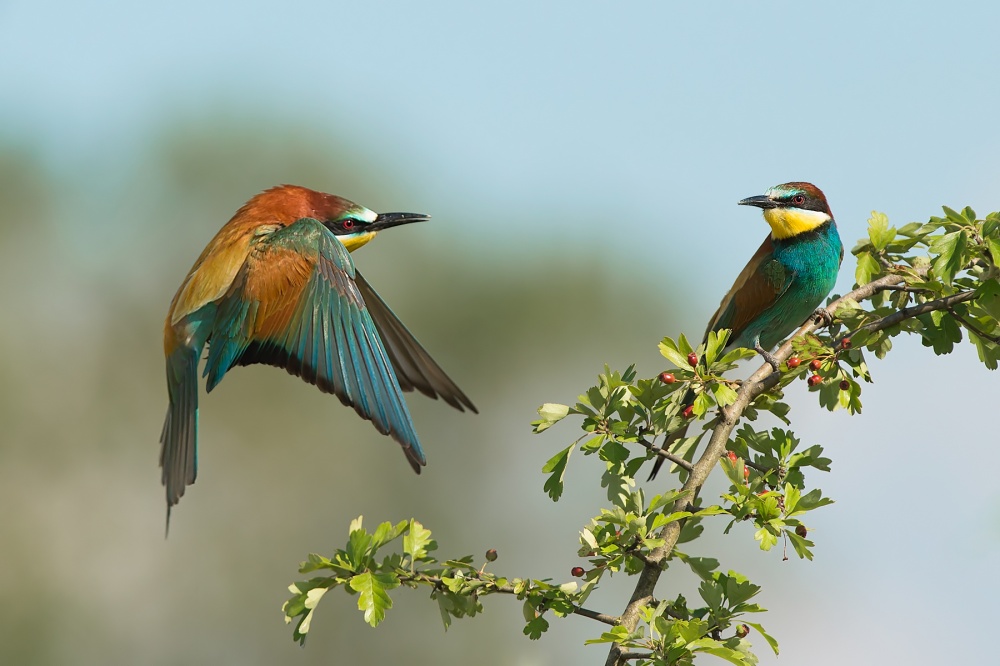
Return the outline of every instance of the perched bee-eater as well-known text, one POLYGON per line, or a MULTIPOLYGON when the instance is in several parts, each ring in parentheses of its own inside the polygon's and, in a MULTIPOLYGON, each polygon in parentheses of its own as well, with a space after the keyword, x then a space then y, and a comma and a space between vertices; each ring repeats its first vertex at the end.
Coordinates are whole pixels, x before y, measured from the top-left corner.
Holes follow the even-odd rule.
POLYGON ((165 322, 164 343, 169 404, 162 433, 160 465, 166 492, 168 525, 170 511, 197 476, 198 366, 206 343, 209 348, 203 374, 209 393, 232 366, 259 363, 280 367, 338 398, 398 442, 416 473, 426 462, 402 392, 416 389, 428 396, 441 399, 461 411, 477 408, 436 363, 355 268, 350 253, 372 240, 380 230, 429 219, 426 215, 407 213, 378 213, 339 197, 288 184, 258 194, 240 208, 207 245, 174 296, 165 322))
MULTIPOLYGON (((843 257, 843 247, 830 209, 822 190, 807 182, 789 182, 769 189, 765 194, 744 199, 737 203, 761 208, 771 232, 741 272, 710 321, 705 334, 723 329, 732 330, 726 349, 743 347, 756 350, 777 372, 779 364, 769 352, 810 318, 834 287, 843 257)), ((667 437, 665 448, 685 435, 687 428, 682 428, 667 437)), ((656 476, 664 458, 657 458, 650 479, 656 476)), ((695 396, 690 391, 681 402, 689 405, 695 396)))

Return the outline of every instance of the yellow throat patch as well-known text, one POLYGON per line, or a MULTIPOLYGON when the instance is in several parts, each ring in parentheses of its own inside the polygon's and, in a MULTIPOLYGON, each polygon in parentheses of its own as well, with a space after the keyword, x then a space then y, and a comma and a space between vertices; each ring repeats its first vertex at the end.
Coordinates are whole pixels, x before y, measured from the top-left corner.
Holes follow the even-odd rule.
POLYGON ((374 231, 371 232, 361 232, 345 236, 341 236, 337 238, 339 239, 349 252, 352 252, 368 243, 375 237, 378 232, 374 231))
POLYGON ((827 214, 822 212, 795 208, 774 208, 763 210, 763 215, 772 230, 772 239, 783 239, 814 230, 831 219, 827 214))

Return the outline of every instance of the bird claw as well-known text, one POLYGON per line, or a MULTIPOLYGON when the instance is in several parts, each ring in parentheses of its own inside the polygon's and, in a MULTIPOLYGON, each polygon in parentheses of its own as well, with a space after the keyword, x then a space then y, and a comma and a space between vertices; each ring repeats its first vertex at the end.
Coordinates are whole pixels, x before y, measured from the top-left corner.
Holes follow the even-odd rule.
POLYGON ((833 314, 826 309, 821 307, 815 310, 812 316, 812 318, 816 320, 816 324, 819 325, 830 326, 833 322, 833 314))
POLYGON ((759 343, 755 345, 755 350, 772 368, 775 373, 779 372, 780 364, 778 360, 770 353, 762 348, 759 343))

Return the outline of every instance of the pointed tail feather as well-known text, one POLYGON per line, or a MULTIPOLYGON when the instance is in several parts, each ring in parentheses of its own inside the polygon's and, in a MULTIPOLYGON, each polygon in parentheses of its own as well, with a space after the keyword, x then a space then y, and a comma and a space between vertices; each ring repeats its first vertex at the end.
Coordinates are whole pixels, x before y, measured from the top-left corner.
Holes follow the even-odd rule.
POLYGON ((162 469, 161 479, 166 491, 167 511, 167 529, 169 529, 170 510, 184 494, 186 486, 194 483, 197 475, 197 432, 198 402, 197 367, 199 358, 198 351, 181 346, 167 358, 167 378, 169 403, 161 438, 160 465, 162 469))

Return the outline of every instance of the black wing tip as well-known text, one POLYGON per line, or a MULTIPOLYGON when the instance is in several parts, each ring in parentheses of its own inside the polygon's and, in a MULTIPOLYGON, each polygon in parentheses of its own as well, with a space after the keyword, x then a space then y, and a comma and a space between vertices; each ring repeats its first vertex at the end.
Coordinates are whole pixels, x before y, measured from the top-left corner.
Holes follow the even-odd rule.
POLYGON ((461 393, 457 393, 449 395, 442 394, 442 398, 445 402, 459 411, 464 413, 467 409, 473 413, 478 414, 478 410, 468 397, 461 393))

